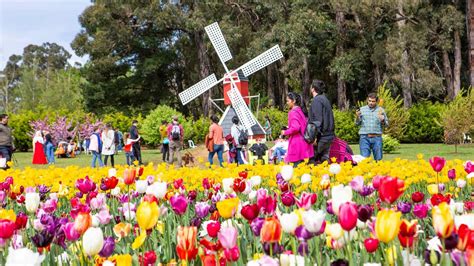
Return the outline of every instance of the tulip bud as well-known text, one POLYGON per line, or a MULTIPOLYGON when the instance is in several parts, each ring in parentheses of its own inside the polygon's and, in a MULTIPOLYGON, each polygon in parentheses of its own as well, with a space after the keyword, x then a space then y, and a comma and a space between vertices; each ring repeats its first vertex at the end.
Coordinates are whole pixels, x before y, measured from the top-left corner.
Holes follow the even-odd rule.
POLYGON ((103 246, 104 242, 104 238, 102 230, 100 228, 90 227, 84 234, 82 242, 84 253, 89 256, 93 256, 99 253, 101 250, 103 246))
POLYGON ((456 178, 456 170, 454 169, 450 169, 448 172, 448 178, 452 180, 456 178))
POLYGON ((37 210, 40 203, 40 197, 39 193, 31 192, 30 193, 26 193, 25 200, 25 206, 26 208, 29 213, 33 213, 37 210))
POLYGON ((285 181, 289 181, 293 176, 294 169, 293 166, 289 165, 283 165, 280 172, 282 177, 285 181))
POLYGON ((379 241, 377 239, 373 238, 367 238, 369 239, 365 239, 364 242, 365 250, 366 248, 367 252, 372 253, 376 251, 378 247, 379 243, 379 241))

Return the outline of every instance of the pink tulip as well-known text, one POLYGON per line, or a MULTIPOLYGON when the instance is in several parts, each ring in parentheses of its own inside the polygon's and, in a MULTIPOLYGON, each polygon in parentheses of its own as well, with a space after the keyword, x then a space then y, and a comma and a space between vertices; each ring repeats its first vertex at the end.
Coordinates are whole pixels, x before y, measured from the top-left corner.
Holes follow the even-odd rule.
POLYGON ((364 183, 364 178, 361 176, 357 176, 349 183, 351 187, 354 191, 358 192, 362 191, 364 183))
POLYGON ((65 234, 66 239, 69 241, 75 241, 80 238, 81 235, 80 234, 74 227, 74 222, 70 222, 63 225, 63 230, 65 234))
POLYGON ((316 202, 317 198, 317 195, 313 193, 311 193, 303 192, 300 198, 296 200, 296 203, 299 208, 303 208, 306 210, 310 209, 312 205, 316 202))
POLYGON ((441 172, 444 167, 446 163, 446 161, 443 157, 439 157, 435 156, 430 159, 429 162, 435 172, 441 172))
POLYGON ((221 228, 218 234, 218 238, 223 248, 227 249, 231 249, 237 245, 237 237, 238 233, 236 228, 232 227, 228 227, 224 228, 221 228))
POLYGON ((90 205, 91 209, 96 210, 101 209, 102 207, 105 203, 105 194, 101 193, 94 198, 90 200, 90 205))
POLYGON ((259 208, 262 208, 267 197, 267 190, 262 188, 257 190, 257 204, 259 208))
POLYGON ((474 163, 471 161, 467 161, 464 167, 464 171, 465 170, 467 174, 469 174, 473 172, 474 172, 474 163))
POLYGON ((380 185, 380 183, 383 177, 378 175, 377 175, 375 176, 374 176, 372 180, 373 186, 377 191, 380 185))
POLYGON ((415 204, 413 210, 413 214, 417 217, 421 219, 425 218, 427 216, 428 212, 428 205, 424 204, 415 204))
POLYGON ((341 226, 344 230, 349 231, 353 229, 357 224, 358 213, 357 212, 357 205, 351 202, 346 202, 341 205, 339 209, 339 213, 338 220, 341 226))
POLYGON ((181 195, 175 195, 170 198, 170 203, 172 207, 173 211, 179 215, 181 215, 185 213, 188 205, 188 202, 185 196, 181 195))
POLYGON ((95 183, 91 180, 90 180, 88 176, 86 176, 85 179, 78 179, 76 182, 75 186, 79 191, 80 189, 81 193, 86 194, 90 192, 90 191, 94 191, 96 187, 95 183))
POLYGON ((97 215, 97 217, 100 223, 103 224, 108 224, 112 218, 112 217, 109 212, 108 209, 102 209, 97 215))
POLYGON ((456 170, 454 169, 450 169, 448 172, 448 178, 452 180, 456 178, 456 170))
POLYGON ((42 208, 45 212, 50 213, 54 212, 57 208, 57 200, 55 199, 48 199, 43 205, 42 203, 42 208))
POLYGON ((276 194, 273 196, 267 194, 266 190, 260 188, 257 192, 257 205, 259 209, 268 214, 273 214, 276 208, 277 204, 276 194))

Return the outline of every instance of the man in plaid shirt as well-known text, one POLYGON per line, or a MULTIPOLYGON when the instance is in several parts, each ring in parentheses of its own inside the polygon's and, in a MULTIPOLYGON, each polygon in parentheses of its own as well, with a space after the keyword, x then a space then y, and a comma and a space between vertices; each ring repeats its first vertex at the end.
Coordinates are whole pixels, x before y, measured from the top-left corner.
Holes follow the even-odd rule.
POLYGON ((376 161, 380 161, 383 155, 382 148, 382 138, 383 128, 388 125, 388 119, 383 108, 377 105, 378 97, 375 93, 370 93, 367 100, 368 104, 356 111, 356 119, 355 121, 356 125, 361 126, 359 131, 360 139, 360 151, 362 156, 369 158, 372 151, 373 156, 376 161))

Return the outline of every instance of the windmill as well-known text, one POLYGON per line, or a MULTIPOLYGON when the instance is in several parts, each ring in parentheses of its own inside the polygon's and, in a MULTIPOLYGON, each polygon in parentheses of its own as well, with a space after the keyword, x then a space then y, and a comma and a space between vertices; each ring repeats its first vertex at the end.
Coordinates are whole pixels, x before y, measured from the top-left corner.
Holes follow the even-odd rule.
POLYGON ((239 82, 257 71, 282 58, 283 55, 278 45, 276 45, 234 70, 229 70, 225 63, 233 58, 219 26, 217 22, 212 23, 204 28, 226 72, 223 78, 218 81, 214 73, 205 78, 179 94, 180 99, 183 105, 188 103, 216 85, 224 81, 224 104, 231 104, 241 123, 248 130, 258 123, 247 105, 249 99, 243 100, 242 93, 248 96, 248 87, 242 86, 239 82))

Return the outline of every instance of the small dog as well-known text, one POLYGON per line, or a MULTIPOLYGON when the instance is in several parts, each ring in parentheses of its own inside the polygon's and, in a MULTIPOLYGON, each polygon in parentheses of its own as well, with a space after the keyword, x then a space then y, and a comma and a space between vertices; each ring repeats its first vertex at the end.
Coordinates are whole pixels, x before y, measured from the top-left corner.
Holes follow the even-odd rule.
POLYGON ((190 165, 191 163, 193 167, 194 165, 194 157, 190 152, 186 152, 182 157, 182 166, 184 166, 185 167, 190 165))

